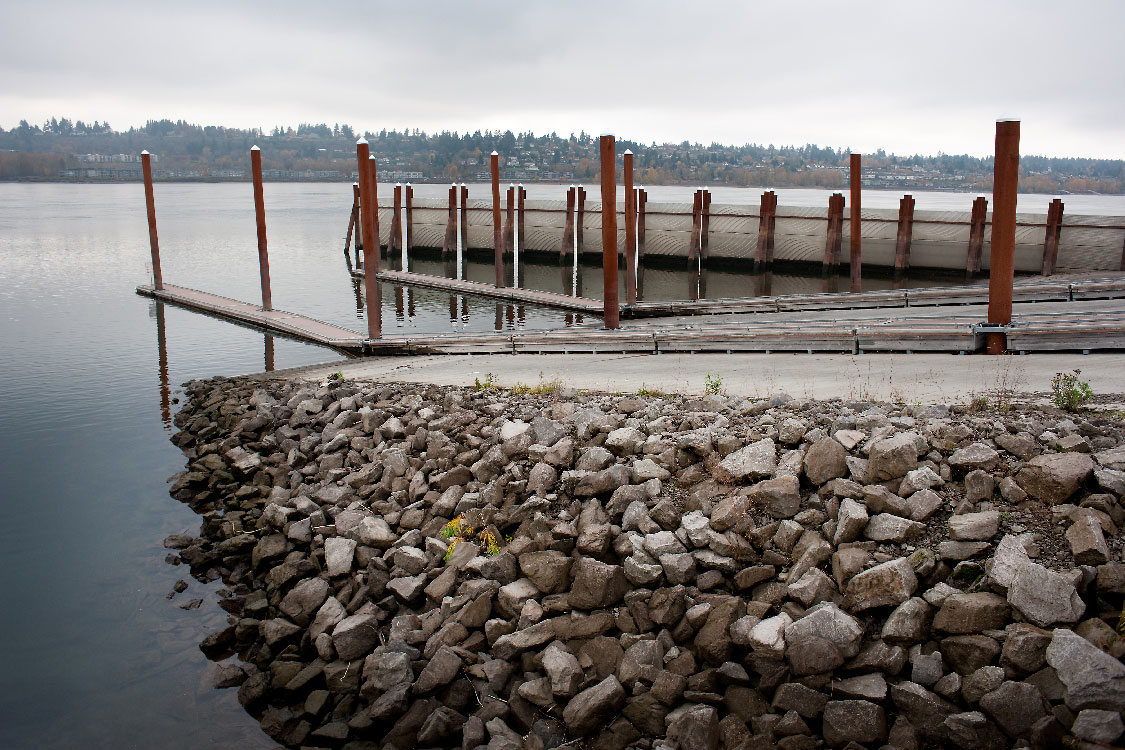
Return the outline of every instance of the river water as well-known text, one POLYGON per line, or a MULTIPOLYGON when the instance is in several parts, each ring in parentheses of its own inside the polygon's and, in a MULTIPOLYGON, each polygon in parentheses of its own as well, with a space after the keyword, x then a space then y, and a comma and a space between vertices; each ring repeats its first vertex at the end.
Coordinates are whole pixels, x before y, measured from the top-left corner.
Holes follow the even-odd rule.
MULTIPOLYGON (((166 562, 162 539, 173 532, 198 532, 199 518, 168 496, 166 478, 183 468, 182 454, 168 441, 180 383, 192 378, 245 373, 333 360, 336 352, 282 339, 141 298, 132 289, 149 278, 143 193, 139 185, 0 184, 0 496, 6 520, 0 528, 3 615, 0 620, 0 748, 194 748, 206 745, 272 747, 255 720, 241 709, 232 690, 211 690, 213 668, 196 647, 200 640, 226 623, 213 584, 205 586, 166 562), (190 584, 187 592, 166 598, 180 577, 190 584), (178 607, 194 597, 205 600, 197 610, 178 607)), ((345 270, 341 248, 351 196, 351 185, 341 184, 266 184, 274 305, 364 331, 363 307, 345 270)), ((250 185, 157 185, 156 193, 165 281, 251 301, 259 294, 250 185)), ((567 325, 565 313, 458 299, 451 308, 449 295, 407 292, 398 311, 394 291, 383 293, 384 330, 442 331, 567 325)), ((1125 198, 1067 198, 1067 210, 1125 215, 1125 198)), ((527 264, 524 283, 560 291, 567 275, 557 267, 527 264)), ((689 287, 684 272, 652 271, 646 286, 674 296, 689 287)), ((708 273, 708 294, 744 294, 746 276, 708 273)), ((781 205, 819 205, 828 191, 781 190, 781 205)), ((821 281, 775 275, 773 291, 818 291, 821 281)), ((714 201, 755 203, 761 190, 716 189, 714 201)), ((916 195, 918 209, 952 207, 953 194, 916 195)), ((690 199, 691 188, 651 188, 651 200, 690 199)), ((899 195, 866 192, 865 206, 896 206, 899 195)), ((566 187, 530 186, 529 199, 560 197, 566 187)), ((599 269, 581 269, 586 294, 597 294, 599 269)), ((1021 210, 1043 210, 1050 196, 1021 196, 1021 210)), ((469 278, 491 278, 487 266, 468 264, 469 278)), ((418 260, 414 270, 441 273, 441 263, 418 260)), ((444 186, 418 186, 418 195, 444 196, 444 186)), ((954 207, 967 209, 972 197, 961 195, 954 207)), ((569 320, 571 325, 598 325, 598 320, 569 320)))

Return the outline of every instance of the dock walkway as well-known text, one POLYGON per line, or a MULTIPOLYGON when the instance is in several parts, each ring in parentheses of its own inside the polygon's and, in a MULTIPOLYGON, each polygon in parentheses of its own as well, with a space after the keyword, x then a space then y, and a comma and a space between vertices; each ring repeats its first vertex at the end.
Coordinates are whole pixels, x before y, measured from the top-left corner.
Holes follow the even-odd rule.
POLYGON ((279 310, 265 310, 260 306, 207 292, 165 284, 159 291, 150 285, 139 285, 136 290, 138 294, 185 307, 216 316, 313 343, 346 351, 362 350, 367 337, 354 331, 293 313, 279 310))

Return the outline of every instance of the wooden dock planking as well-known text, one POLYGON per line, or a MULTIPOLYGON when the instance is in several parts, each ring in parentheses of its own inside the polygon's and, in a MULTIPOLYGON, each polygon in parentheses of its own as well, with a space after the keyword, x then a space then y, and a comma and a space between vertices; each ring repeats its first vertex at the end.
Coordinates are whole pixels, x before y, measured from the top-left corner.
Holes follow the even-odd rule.
POLYGON ((206 313, 248 324, 258 328, 317 344, 343 350, 363 350, 366 337, 354 331, 293 313, 280 310, 265 310, 260 306, 215 294, 187 288, 164 284, 162 289, 158 290, 149 285, 138 286, 136 290, 139 294, 206 313))
MULTIPOLYGON (((573 312, 600 316, 603 310, 602 301, 537 290, 511 287, 499 287, 486 283, 455 279, 402 271, 380 271, 378 277, 380 281, 398 285, 420 288, 455 294, 471 295, 512 302, 536 305, 573 312)), ((351 271, 353 276, 362 278, 364 274, 362 268, 351 271)))

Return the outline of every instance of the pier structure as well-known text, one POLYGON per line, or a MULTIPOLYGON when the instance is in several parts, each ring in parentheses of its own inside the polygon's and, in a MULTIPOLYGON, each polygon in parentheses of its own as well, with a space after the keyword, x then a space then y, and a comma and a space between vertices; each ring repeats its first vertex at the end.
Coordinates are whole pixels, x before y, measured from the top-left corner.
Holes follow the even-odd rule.
MULTIPOLYGON (((466 185, 450 187, 438 246, 444 256, 466 257, 474 250, 471 213, 484 210, 491 214, 495 284, 412 273, 406 260, 415 243, 415 214, 434 209, 426 204, 415 207, 410 186, 396 188, 386 248, 402 248, 404 262, 399 270, 381 270, 381 240, 375 159, 364 139, 357 141, 358 179, 344 249, 355 236, 357 262, 348 269, 357 279, 357 302, 367 313, 367 335, 274 308, 270 288, 260 150, 251 151, 262 298, 260 306, 162 282, 150 169, 144 171, 154 283, 137 288, 138 293, 256 328, 355 353, 385 353, 539 351, 846 351, 979 351, 1093 350, 1125 348, 1125 280, 1118 278, 1013 284, 1019 266, 1020 218, 1016 212, 1019 122, 1006 120, 997 123, 994 211, 989 222, 984 197, 977 199, 968 228, 967 273, 987 265, 990 285, 861 292, 862 245, 869 222, 893 224, 893 269, 903 273, 918 254, 917 226, 931 220, 914 211, 913 196, 905 195, 893 222, 861 211, 860 154, 851 155, 850 292, 772 296, 767 273, 754 278, 756 297, 705 300, 700 269, 711 254, 712 218, 721 222, 734 214, 712 203, 706 187, 695 192, 685 255, 696 265, 696 283, 685 301, 644 301, 642 279, 654 237, 670 230, 658 225, 673 213, 647 202, 645 191, 634 186, 632 153, 621 154, 626 197, 620 211, 617 205, 617 151, 613 135, 600 137, 600 203, 587 214, 583 186, 571 186, 564 206, 532 206, 522 186, 511 186, 501 202, 498 153, 492 153, 492 203, 471 202, 466 185), (499 330, 504 303, 521 305, 506 316, 522 318, 522 304, 550 307, 590 319, 586 324, 560 330, 384 337, 381 328, 381 287, 385 282, 401 289, 417 288, 496 299, 499 330), (578 262, 586 229, 601 229, 602 299, 583 298, 577 284, 572 295, 519 288, 519 253, 541 249, 578 262), (545 243, 535 212, 555 214, 562 238, 545 243), (618 298, 618 269, 623 259, 626 277, 624 305, 618 298), (513 279, 508 283, 504 250, 513 254, 513 279), (992 225, 987 254, 984 250, 984 229, 992 225), (833 311, 821 319, 808 316, 833 311)), ((773 263, 778 210, 776 193, 763 193, 756 230, 752 257, 755 268, 768 269, 773 263)), ((845 200, 839 193, 830 196, 821 253, 826 271, 839 265, 845 200)), ((1048 214, 1037 267, 1053 269, 1065 251, 1062 201, 1055 201, 1048 214)), ((419 246, 430 247, 427 231, 421 231, 419 246)), ((1125 226, 1106 224, 1097 228, 1125 231, 1125 226)))

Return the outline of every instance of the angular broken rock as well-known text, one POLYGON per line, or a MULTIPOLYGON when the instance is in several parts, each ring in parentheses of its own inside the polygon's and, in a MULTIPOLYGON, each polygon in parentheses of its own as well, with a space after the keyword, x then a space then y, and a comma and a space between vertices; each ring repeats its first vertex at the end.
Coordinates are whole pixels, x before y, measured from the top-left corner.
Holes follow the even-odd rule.
POLYGON ((872 447, 869 458, 868 471, 870 479, 874 481, 890 480, 902 477, 917 466, 919 453, 926 442, 918 433, 905 432, 876 442, 872 447))
POLYGON ((1051 642, 1046 651, 1046 662, 1054 668, 1059 679, 1066 688, 1066 703, 1073 711, 1091 708, 1125 712, 1125 665, 1071 630, 1059 628, 1053 631, 1051 642))
POLYGON ((835 438, 825 437, 814 442, 809 448, 804 457, 804 472, 810 482, 816 485, 820 485, 832 479, 846 476, 847 472, 846 458, 847 452, 844 448, 835 438))
POLYGON ((865 746, 877 746, 886 738, 887 730, 885 711, 880 705, 864 700, 835 700, 828 702, 825 706, 822 719, 824 739, 830 746, 841 746, 850 743, 858 743, 865 746))
POLYGON ((991 469, 999 462, 999 453, 994 449, 983 443, 973 443, 968 446, 958 449, 949 457, 948 462, 955 470, 970 471, 977 469, 991 469))
POLYGON ((800 507, 799 480, 793 476, 784 476, 763 481, 756 484, 751 488, 749 498, 752 504, 759 509, 763 510, 775 519, 791 518, 799 512, 800 507))
POLYGON ((1028 461, 1016 476, 1016 482, 1030 495, 1050 505, 1062 503, 1074 494, 1094 469, 1094 462, 1089 455, 1081 453, 1052 453, 1037 456, 1028 461))
POLYGON ((1078 593, 1072 580, 1030 560, 1017 571, 1007 592, 1007 601, 1021 613, 1026 620, 1040 627, 1045 627, 1058 623, 1076 623, 1085 610, 1085 605, 1078 593))
POLYGON ((968 513, 951 516, 948 523, 951 539, 962 541, 982 541, 990 539, 996 534, 999 529, 1001 518, 999 511, 986 511, 977 513, 968 513))
POLYGON ((714 471, 715 480, 729 483, 740 482, 748 479, 755 480, 773 476, 777 468, 776 445, 772 439, 766 438, 734 452, 725 457, 714 471))
POLYGON ((337 653, 342 660, 349 661, 368 654, 373 648, 378 640, 378 620, 374 615, 366 614, 356 614, 341 620, 332 631, 332 641, 337 653))
POLYGON ((621 566, 607 564, 591 558, 582 557, 573 564, 573 579, 568 597, 568 602, 572 608, 589 610, 613 606, 621 601, 629 587, 621 566))
POLYGON ((626 695, 622 686, 615 676, 611 675, 595 685, 579 693, 568 702, 563 712, 563 718, 569 732, 576 736, 584 736, 591 733, 615 714, 625 703, 626 695))
POLYGON ((837 526, 833 541, 837 546, 842 543, 855 541, 867 525, 869 520, 868 512, 865 506, 849 498, 844 498, 840 505, 837 517, 837 526))
POLYGON ((1085 513, 1077 517, 1066 533, 1066 537, 1070 545, 1075 562, 1082 565, 1091 565, 1096 566, 1106 563, 1109 559, 1109 550, 1103 534, 1101 525, 1096 517, 1091 513, 1085 513))
POLYGON ((811 637, 819 637, 831 642, 845 658, 850 658, 858 654, 864 631, 863 625, 855 618, 845 612, 831 602, 825 602, 811 608, 801 619, 792 622, 784 627, 784 638, 786 643, 793 644, 811 637))
POLYGON ((976 592, 972 593, 955 593, 946 598, 934 619, 933 627, 944 632, 958 634, 980 633, 986 630, 1002 629, 1010 617, 1010 606, 1004 598, 989 592, 976 592))
POLYGON ((898 605, 908 600, 917 588, 917 578, 912 567, 906 558, 896 558, 868 569, 854 576, 848 583, 845 595, 845 607, 854 612, 877 607, 898 605))

